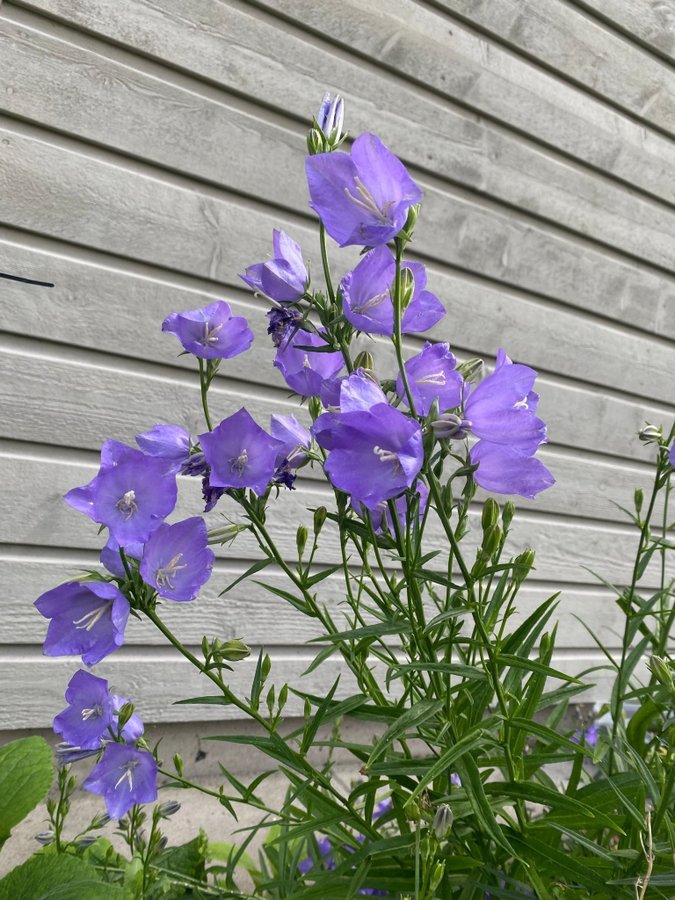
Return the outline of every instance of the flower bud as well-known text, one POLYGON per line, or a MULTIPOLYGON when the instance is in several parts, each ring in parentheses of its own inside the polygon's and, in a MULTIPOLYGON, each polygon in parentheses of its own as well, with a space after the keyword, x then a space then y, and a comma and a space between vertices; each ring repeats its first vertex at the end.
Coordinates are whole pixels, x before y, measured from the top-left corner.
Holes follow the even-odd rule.
POLYGON ((183 760, 180 754, 176 753, 173 758, 173 762, 175 770, 179 777, 183 777, 184 767, 183 760))
POLYGON ((510 525, 515 515, 516 509, 515 504, 510 500, 505 503, 502 513, 502 524, 505 532, 508 531, 510 525))
POLYGON ((35 840, 43 846, 47 846, 51 844, 55 839, 55 835, 53 831, 49 830, 38 833, 35 836, 35 840))
POLYGON ((430 424, 437 440, 449 440, 459 438, 463 438, 469 425, 468 421, 453 413, 446 412, 442 414, 434 421, 430 424))
POLYGON ((307 139, 307 146, 309 155, 316 155, 324 151, 324 140, 319 130, 313 128, 308 132, 307 139))
POLYGON ((355 369, 362 368, 371 371, 374 369, 374 360, 372 354, 368 351, 361 351, 355 359, 353 364, 355 369))
POLYGON ((644 492, 640 489, 636 489, 634 493, 634 504, 637 514, 639 515, 641 511, 644 499, 644 492))
POLYGON ((466 381, 473 381, 482 371, 484 364, 482 359, 478 358, 471 358, 458 366, 457 369, 465 380, 466 381))
POLYGON ((170 801, 166 801, 159 806, 159 812, 160 816, 164 818, 168 818, 176 813, 181 808, 181 804, 177 801, 173 800, 168 800, 170 801))
POLYGON ((526 550, 517 557, 514 561, 514 579, 519 583, 525 580, 529 573, 535 561, 535 552, 532 550, 526 550))
POLYGON ((501 541, 502 535, 501 529, 499 525, 494 525, 485 532, 483 539, 482 546, 483 552, 488 559, 494 556, 498 549, 501 541))
POLYGON ((90 827, 93 830, 98 829, 103 827, 109 823, 111 819, 108 814, 103 812, 98 812, 94 817, 91 822, 90 827))
POLYGON ((168 837, 163 834, 157 843, 157 850, 162 851, 167 847, 168 843, 168 837))
POLYGON ((77 845, 79 849, 85 849, 96 843, 97 837, 93 835, 86 835, 77 841, 77 845))
POLYGON ((223 659, 229 661, 239 661, 248 657, 251 652, 249 647, 240 639, 232 639, 222 643, 218 649, 218 655, 223 659))
POLYGON ((327 91, 324 95, 320 108, 315 120, 316 124, 323 134, 328 140, 329 145, 335 146, 341 136, 344 119, 344 100, 339 94, 332 97, 327 91))
POLYGON ((649 668, 656 678, 662 685, 670 690, 675 689, 675 682, 673 676, 673 671, 667 661, 661 657, 654 655, 650 658, 648 665, 649 668))
POLYGON ((642 428, 638 434, 639 440, 645 443, 658 443, 662 440, 663 436, 662 428, 648 423, 642 428))
POLYGON ((322 529, 327 517, 327 510, 325 506, 319 506, 314 512, 314 518, 313 523, 314 535, 318 536, 322 529))
POLYGON ((409 821, 420 821, 422 817, 420 808, 417 802, 413 801, 408 801, 405 805, 403 810, 406 817, 409 821))
POLYGON ((296 535, 296 546, 298 551, 299 557, 302 557, 306 545, 308 534, 308 530, 304 525, 300 525, 297 530, 296 535))
POLYGON ((406 310, 412 300, 414 293, 414 275, 412 270, 406 267, 401 270, 401 310, 406 310))
POLYGON ((409 242, 412 238, 419 214, 421 206, 421 203, 412 205, 409 209, 406 221, 398 237, 402 237, 405 243, 409 242))
POLYGON ((129 721, 134 713, 134 706, 130 701, 121 706, 117 714, 117 721, 118 729, 121 730, 129 721))
POLYGON ((284 684, 281 689, 279 695, 278 706, 280 712, 285 706, 287 702, 288 696, 288 684, 284 684))
POLYGON ((429 888, 432 893, 433 893, 441 882, 443 878, 445 870, 445 862, 438 861, 432 871, 429 888))
POLYGON ((454 817, 451 808, 446 804, 441 804, 437 809, 435 813, 432 825, 432 829, 437 839, 442 840, 448 833, 452 826, 454 817))
POLYGON ((496 524, 499 518, 499 507, 496 501, 492 498, 488 498, 483 505, 481 520, 483 531, 487 532, 490 528, 496 524))

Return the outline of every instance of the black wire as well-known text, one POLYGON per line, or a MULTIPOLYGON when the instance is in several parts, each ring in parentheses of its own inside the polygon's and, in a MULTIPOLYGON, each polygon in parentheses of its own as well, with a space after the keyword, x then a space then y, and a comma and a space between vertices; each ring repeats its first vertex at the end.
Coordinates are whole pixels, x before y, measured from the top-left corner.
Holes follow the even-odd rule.
POLYGON ((47 287, 55 287, 54 283, 47 282, 29 279, 0 272, 0 278, 3 278, 23 283, 30 284, 47 287))

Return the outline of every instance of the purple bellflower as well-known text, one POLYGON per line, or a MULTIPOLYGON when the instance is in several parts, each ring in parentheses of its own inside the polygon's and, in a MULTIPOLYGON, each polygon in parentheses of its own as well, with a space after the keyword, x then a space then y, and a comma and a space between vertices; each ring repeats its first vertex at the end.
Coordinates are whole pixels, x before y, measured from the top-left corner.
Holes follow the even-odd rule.
POLYGON ((300 246, 282 230, 273 229, 273 246, 274 258, 268 262, 256 264, 247 268, 245 275, 240 276, 249 287, 280 303, 291 303, 300 299, 304 294, 308 281, 308 275, 300 246))
POLYGON ((240 316, 233 316, 230 306, 225 301, 217 301, 205 307, 180 313, 172 313, 163 322, 162 331, 173 333, 178 339, 186 351, 201 359, 228 359, 247 351, 253 342, 254 337, 245 318, 240 316))
POLYGON ((360 502, 369 509, 376 509, 381 502, 396 497, 411 485, 420 470, 423 460, 422 433, 417 422, 387 404, 385 394, 360 370, 351 375, 341 384, 340 413, 324 413, 315 421, 312 431, 319 445, 330 452, 324 468, 334 486, 350 495, 355 504, 360 502))
MULTIPOLYGON (((463 383, 462 377, 456 369, 456 359, 451 352, 447 343, 432 344, 426 341, 423 351, 405 362, 405 369, 416 412, 419 415, 425 416, 429 414, 433 402, 438 399, 440 411, 457 407, 461 403, 463 383)), ((399 396, 406 403, 406 395, 402 378, 399 374, 396 387, 399 396)))
POLYGON ((278 348, 289 334, 295 328, 300 324, 302 317, 297 311, 291 308, 275 307, 266 312, 269 320, 267 332, 271 337, 274 346, 278 348))
POLYGON ((119 743, 111 743, 106 745, 102 758, 83 782, 83 786, 86 790, 103 796, 108 814, 114 819, 120 819, 135 803, 148 803, 157 800, 157 765, 151 752, 137 749, 131 745, 119 743))
POLYGON ((62 735, 64 741, 81 749, 92 749, 100 747, 102 737, 108 732, 108 728, 113 724, 113 703, 107 681, 81 669, 73 675, 64 694, 69 707, 55 717, 53 727, 55 732, 62 735))
POLYGON ((274 479, 274 484, 283 485, 290 489, 294 489, 297 468, 301 467, 307 460, 307 453, 311 444, 311 435, 292 415, 286 416, 273 414, 271 418, 271 432, 273 437, 283 443, 277 455, 274 479))
POLYGON ((130 607, 127 599, 113 583, 90 581, 86 582, 69 582, 48 591, 38 598, 34 605, 45 618, 51 619, 42 651, 48 656, 80 655, 85 665, 93 665, 122 645, 130 607))
MULTIPOLYGON (((394 309, 392 299, 396 267, 395 261, 389 249, 385 245, 369 251, 352 271, 345 275, 341 282, 342 304, 344 315, 353 326, 360 331, 370 334, 392 335, 394 330, 394 309)), ((410 271, 414 282, 411 298, 402 315, 401 327, 402 333, 418 333, 428 330, 445 315, 445 309, 437 297, 425 289, 427 280, 425 267, 420 263, 404 263, 403 272, 410 271)))
POLYGON ((319 216, 328 234, 342 246, 353 245, 380 246, 394 238, 404 225, 411 206, 421 201, 423 194, 400 161, 374 134, 366 133, 359 136, 352 145, 351 154, 332 152, 311 156, 306 159, 306 171, 311 200, 310 205, 319 216))
POLYGON ((201 517, 193 517, 171 525, 164 523, 156 530, 145 545, 140 567, 140 573, 145 582, 155 588, 161 597, 177 601, 189 601, 194 600, 203 584, 209 579, 215 558, 213 551, 208 548, 208 537, 206 525, 201 517))
POLYGON ((171 470, 178 472, 188 459, 191 443, 190 434, 186 429, 178 425, 164 424, 156 424, 152 429, 146 432, 136 435, 136 442, 145 455, 166 460, 171 470))
POLYGON ((291 389, 301 396, 314 396, 319 395, 323 381, 336 375, 345 364, 341 352, 312 351, 300 348, 307 347, 326 347, 326 341, 317 334, 301 330, 290 333, 278 348, 274 364, 281 372, 286 382, 291 389))
MULTIPOLYGON (((114 538, 110 537, 101 551, 100 556, 100 561, 111 574, 118 578, 123 580, 127 578, 127 574, 120 553, 120 548, 118 543, 114 538)), ((129 559, 140 560, 143 550, 143 543, 133 543, 124 548, 125 554, 129 559)))
POLYGON ((94 479, 85 486, 71 490, 65 496, 66 502, 95 521, 108 527, 111 535, 122 547, 139 542, 144 542, 174 508, 178 496, 174 472, 168 471, 165 459, 149 457, 140 451, 114 441, 107 441, 104 445, 101 456, 101 467, 94 479))
POLYGON ((479 465, 474 474, 475 482, 486 491, 504 494, 516 494, 533 500, 538 493, 553 485, 556 480, 543 463, 532 455, 525 453, 516 446, 492 443, 481 439, 472 447, 470 453, 471 462, 479 465))
POLYGON ((259 495, 264 494, 274 474, 277 455, 281 447, 281 442, 272 437, 257 424, 244 407, 237 412, 224 420, 212 431, 199 436, 200 444, 210 468, 209 481, 209 488, 249 488, 259 495))

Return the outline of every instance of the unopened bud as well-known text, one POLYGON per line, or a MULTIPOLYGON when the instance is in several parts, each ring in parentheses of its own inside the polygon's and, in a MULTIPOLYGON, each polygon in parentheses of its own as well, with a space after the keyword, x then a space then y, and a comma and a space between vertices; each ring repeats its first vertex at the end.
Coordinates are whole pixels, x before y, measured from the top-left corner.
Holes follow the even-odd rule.
POLYGON ((280 712, 285 706, 287 702, 288 696, 288 684, 284 684, 281 689, 279 695, 278 706, 280 712))
POLYGON ((501 529, 499 525, 494 525, 485 532, 482 544, 482 549, 485 555, 489 560, 497 551, 501 542, 502 534, 501 529))
POLYGON ((307 146, 309 155, 315 155, 324 152, 324 141, 323 137, 318 129, 313 128, 308 132, 307 139, 307 146))
POLYGON ((77 846, 81 849, 85 849, 91 846, 97 841, 97 837, 93 835, 86 835, 77 841, 77 846))
POLYGON ((95 815, 91 822, 90 827, 93 830, 101 828, 108 824, 111 820, 109 814, 102 812, 95 815))
POLYGON ((251 652, 249 647, 240 639, 232 639, 222 643, 218 650, 218 655, 223 659, 229 661, 239 661, 248 657, 251 652))
POLYGON ((274 685, 272 685, 269 690, 267 695, 266 702, 267 708, 271 716, 273 711, 275 703, 276 694, 274 685))
POLYGON ((264 681, 268 676, 270 672, 271 668, 271 661, 269 655, 266 653, 263 659, 261 668, 262 678, 264 681))
POLYGON ((356 357, 353 364, 355 369, 364 369, 372 371, 374 368, 374 360, 372 354, 368 351, 363 350, 356 357))
POLYGON ((514 577, 516 581, 521 582, 527 577, 535 561, 535 554, 533 550, 526 550, 517 557, 514 561, 514 577))
POLYGON ((488 498, 483 505, 481 520, 483 531, 487 532, 490 528, 496 524, 499 518, 499 507, 496 501, 492 498, 488 498))
POLYGON ((297 530, 296 535, 296 544, 299 556, 301 558, 306 545, 308 534, 308 530, 304 525, 300 525, 297 530))
POLYGON ((482 359, 478 358, 472 358, 460 364, 457 368, 465 381, 473 381, 482 371, 484 364, 482 359))
POLYGON ((400 234, 404 239, 407 244, 412 238, 413 234, 419 215, 421 204, 420 203, 410 206, 406 220, 406 221, 400 234))
POLYGON ((401 309, 405 311, 413 299, 415 284, 413 271, 409 268, 405 267, 401 269, 401 309))
POLYGON ((638 436, 639 440, 645 443, 659 443, 663 437, 662 427, 648 424, 647 424, 639 431, 638 436))
POLYGON ((429 888, 432 893, 433 893, 441 882, 443 878, 445 870, 445 862, 438 861, 432 871, 429 888))
POLYGON ((339 94, 332 97, 329 93, 325 93, 318 113, 316 117, 315 122, 325 138, 324 149, 329 150, 333 149, 341 142, 344 117, 344 100, 339 94))
POLYGON ((650 659, 648 665, 649 668, 657 679, 662 685, 670 690, 675 689, 675 684, 673 676, 673 671, 666 660, 659 656, 653 655, 650 659))
POLYGON ((162 803, 158 808, 159 815, 163 818, 168 818, 178 812, 182 805, 177 801, 173 800, 169 800, 162 803))
POLYGON ((430 424, 435 436, 438 440, 449 440, 459 438, 463 438, 470 423, 456 414, 447 412, 442 414, 434 421, 430 424))
POLYGON ((134 713, 134 705, 130 702, 125 702, 120 708, 117 714, 117 725, 120 730, 128 723, 134 713))
POLYGON ((173 758, 173 762, 176 773, 182 778, 184 770, 184 765, 182 757, 180 754, 176 753, 173 758))
POLYGON ((55 835, 53 831, 50 830, 41 832, 35 835, 35 840, 43 846, 47 846, 51 844, 55 839, 55 835))
POLYGON ((318 536, 322 529, 327 517, 327 510, 325 506, 321 506, 315 509, 313 523, 314 535, 318 536))
POLYGON ((162 835, 162 836, 157 843, 157 850, 162 851, 167 847, 168 843, 168 838, 166 835, 162 835))
POLYGON ((502 523, 504 531, 508 531, 510 525, 515 515, 516 508, 514 503, 510 500, 505 503, 502 513, 502 523))
POLYGON ((639 515, 641 511, 644 499, 644 494, 642 489, 636 489, 634 493, 634 503, 636 511, 639 515))
POLYGON ((454 817, 451 808, 446 804, 441 804, 437 809, 433 819, 432 828, 437 839, 442 840, 448 833, 452 826, 454 817))
POLYGON ((405 805, 403 810, 406 817, 410 821, 420 821, 421 817, 421 811, 419 806, 417 802, 413 801, 408 801, 405 805))

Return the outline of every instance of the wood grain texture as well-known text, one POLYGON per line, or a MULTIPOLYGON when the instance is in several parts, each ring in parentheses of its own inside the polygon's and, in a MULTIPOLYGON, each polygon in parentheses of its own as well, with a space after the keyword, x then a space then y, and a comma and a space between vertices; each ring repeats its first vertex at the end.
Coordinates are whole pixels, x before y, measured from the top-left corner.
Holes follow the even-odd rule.
MULTIPOLYGON (((448 29, 439 13, 419 7, 411 0, 373 0, 367 4, 346 0, 331 7, 308 0, 257 0, 243 9, 238 4, 205 0, 164 0, 160 3, 143 0, 21 0, 12 4, 43 12, 68 23, 220 84, 227 79, 238 79, 243 94, 261 97, 273 108, 286 109, 294 86, 287 74, 301 69, 316 85, 318 73, 322 87, 344 90, 340 58, 353 60, 362 80, 374 69, 399 76, 401 81, 378 102, 379 94, 372 93, 370 101, 373 113, 384 107, 399 113, 399 88, 411 83, 423 97, 425 89, 447 102, 467 108, 656 196, 675 202, 675 182, 672 175, 675 149, 669 140, 656 133, 645 134, 642 127, 584 93, 459 26, 448 29), (260 73, 261 58, 267 71, 260 73)), ((307 118, 306 101, 298 116, 307 118)))
MULTIPOLYGON (((60 130, 66 121, 69 133, 227 187, 242 188, 284 206, 296 209, 304 196, 303 168, 304 138, 302 123, 267 121, 264 108, 239 109, 241 102, 231 95, 104 44, 47 23, 10 7, 0 33, 0 50, 7 64, 0 82, 7 111, 60 130), (275 164, 261 167, 254 162, 262 156, 273 159, 275 164)), ((383 76, 361 70, 354 84, 360 95, 346 97, 354 131, 369 128, 387 136, 387 144, 411 166, 505 202, 658 265, 673 266, 675 229, 673 213, 606 179, 599 192, 598 176, 543 153, 462 110, 453 111, 421 97, 408 85, 397 92, 398 115, 373 109, 367 94, 392 93, 392 86, 383 76)), ((292 69, 284 77, 299 82, 283 108, 304 118, 316 102, 316 83, 292 69)), ((240 85, 224 79, 223 86, 236 90, 240 85)), ((350 72, 358 67, 339 61, 350 72)))
POLYGON ((574 0, 575 4, 597 15, 632 39, 639 42, 668 60, 675 60, 675 8, 669 0, 574 0))
MULTIPOLYGON (((501 0, 497 3, 486 0, 429 0, 429 4, 479 28, 491 37, 558 73, 563 77, 668 134, 675 134, 675 71, 573 6, 560 0, 501 0)), ((646 10, 656 13, 653 3, 615 0, 614 6, 622 6, 629 18, 642 19, 646 10)), ((670 5, 662 2, 658 4, 662 9, 670 5)))

